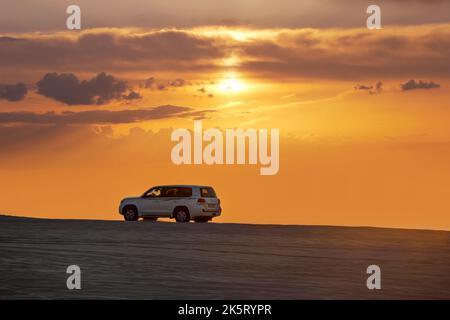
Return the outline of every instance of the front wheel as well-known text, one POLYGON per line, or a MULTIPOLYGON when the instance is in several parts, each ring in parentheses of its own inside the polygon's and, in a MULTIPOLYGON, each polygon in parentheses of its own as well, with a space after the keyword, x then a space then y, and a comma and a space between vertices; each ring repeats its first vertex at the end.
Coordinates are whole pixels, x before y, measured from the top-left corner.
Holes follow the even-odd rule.
POLYGON ((188 208, 179 208, 175 211, 174 216, 176 221, 181 223, 182 222, 189 222, 190 219, 189 212, 187 209, 188 208))
POLYGON ((140 218, 139 217, 138 213, 136 209, 132 207, 127 207, 129 208, 125 208, 124 213, 124 217, 125 221, 136 221, 140 218))

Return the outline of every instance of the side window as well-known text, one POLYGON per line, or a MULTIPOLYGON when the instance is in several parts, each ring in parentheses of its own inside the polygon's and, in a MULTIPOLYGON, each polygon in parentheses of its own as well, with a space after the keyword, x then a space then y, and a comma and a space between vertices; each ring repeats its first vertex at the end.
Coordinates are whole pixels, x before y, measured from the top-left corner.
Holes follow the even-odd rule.
POLYGON ((192 190, 191 188, 181 187, 170 187, 168 188, 163 188, 162 193, 162 197, 191 197, 192 195, 192 190))
POLYGON ((192 195, 192 188, 188 188, 184 187, 185 188, 178 188, 178 197, 191 197, 192 195))
POLYGON ((211 198, 215 198, 216 196, 215 191, 211 188, 209 187, 205 187, 207 188, 200 188, 201 197, 211 198))
POLYGON ((156 187, 151 189, 145 193, 145 197, 160 197, 161 195, 162 188, 156 187))
POLYGON ((178 195, 178 189, 176 188, 164 188, 163 191, 163 195, 161 196, 166 197, 177 197, 178 195))

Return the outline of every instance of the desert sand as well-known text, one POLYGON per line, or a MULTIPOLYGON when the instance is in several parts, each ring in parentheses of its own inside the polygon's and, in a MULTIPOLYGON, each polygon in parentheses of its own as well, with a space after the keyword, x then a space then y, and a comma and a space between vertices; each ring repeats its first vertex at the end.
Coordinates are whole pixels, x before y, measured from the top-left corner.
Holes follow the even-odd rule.
POLYGON ((135 222, 80 220, 56 220, 21 218, 0 216, 0 299, 349 299, 450 299, 450 232, 354 227, 256 225, 210 223, 206 224, 181 224, 161 222, 135 222), (381 290, 368 290, 366 286, 366 268, 373 263, 381 267, 381 290), (81 267, 81 290, 68 290, 66 286, 66 267, 74 264, 81 267))

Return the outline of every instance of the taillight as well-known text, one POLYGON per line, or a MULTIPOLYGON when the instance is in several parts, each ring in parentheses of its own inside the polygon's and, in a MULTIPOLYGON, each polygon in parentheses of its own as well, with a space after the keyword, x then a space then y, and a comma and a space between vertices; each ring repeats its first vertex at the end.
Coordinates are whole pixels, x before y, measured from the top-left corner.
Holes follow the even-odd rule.
POLYGON ((206 204, 206 200, 202 198, 199 198, 197 202, 199 204, 206 204))

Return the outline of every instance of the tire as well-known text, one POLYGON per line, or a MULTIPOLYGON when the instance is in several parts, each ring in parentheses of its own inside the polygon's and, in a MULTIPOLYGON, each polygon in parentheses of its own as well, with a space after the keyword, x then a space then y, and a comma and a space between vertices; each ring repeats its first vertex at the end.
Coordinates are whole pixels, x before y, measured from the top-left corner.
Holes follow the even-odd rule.
POLYGON ((178 223, 185 223, 190 221, 190 217, 188 209, 184 207, 181 207, 176 209, 173 216, 178 223))
POLYGON ((197 223, 206 223, 210 221, 211 219, 207 217, 199 217, 197 218, 196 218, 193 220, 197 223))
POLYGON ((134 207, 125 207, 123 214, 125 221, 137 221, 139 218, 139 216, 136 208, 134 207))
POLYGON ((144 217, 143 220, 146 221, 154 221, 152 222, 157 221, 158 217, 144 217))

